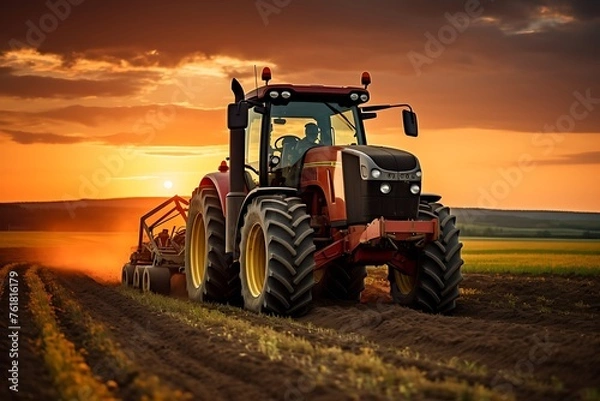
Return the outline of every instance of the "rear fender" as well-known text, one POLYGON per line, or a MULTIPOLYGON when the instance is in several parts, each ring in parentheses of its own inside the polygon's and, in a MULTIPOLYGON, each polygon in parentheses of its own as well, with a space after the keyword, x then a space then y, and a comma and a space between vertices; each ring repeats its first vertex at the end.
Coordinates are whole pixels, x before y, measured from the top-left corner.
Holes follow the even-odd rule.
POLYGON ((217 190, 223 212, 226 215, 226 197, 229 192, 229 172, 214 172, 206 175, 202 178, 199 184, 199 188, 213 187, 217 190))

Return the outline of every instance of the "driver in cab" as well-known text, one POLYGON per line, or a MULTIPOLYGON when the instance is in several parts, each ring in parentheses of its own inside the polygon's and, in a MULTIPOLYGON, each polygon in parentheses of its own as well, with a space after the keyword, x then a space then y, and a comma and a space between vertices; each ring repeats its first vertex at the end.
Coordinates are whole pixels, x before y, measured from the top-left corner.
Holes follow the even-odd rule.
POLYGON ((319 145, 318 139, 319 131, 317 124, 311 122, 305 125, 305 137, 298 142, 295 147, 295 152, 299 155, 301 155, 311 148, 319 145))

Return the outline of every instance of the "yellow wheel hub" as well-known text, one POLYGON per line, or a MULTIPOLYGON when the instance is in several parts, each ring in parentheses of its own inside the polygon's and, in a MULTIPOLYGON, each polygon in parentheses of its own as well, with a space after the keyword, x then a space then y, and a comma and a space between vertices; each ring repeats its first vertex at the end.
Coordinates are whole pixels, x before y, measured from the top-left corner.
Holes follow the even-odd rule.
POLYGON ((263 228, 258 224, 254 224, 250 229, 245 246, 245 258, 244 263, 246 270, 246 278, 248 287, 253 297, 257 297, 263 292, 266 275, 266 249, 263 228))
POLYGON ((207 258, 206 251, 206 242, 203 216, 199 214, 194 219, 190 241, 190 263, 193 286, 197 289, 201 285, 204 277, 205 267, 207 258))
POLYGON ((412 276, 406 275, 394 269, 394 277, 396 285, 401 293, 404 295, 408 295, 415 287, 416 277, 412 276))
POLYGON ((323 278, 325 273, 325 269, 321 268, 322 269, 314 270, 313 273, 313 278, 315 283, 319 283, 323 278))

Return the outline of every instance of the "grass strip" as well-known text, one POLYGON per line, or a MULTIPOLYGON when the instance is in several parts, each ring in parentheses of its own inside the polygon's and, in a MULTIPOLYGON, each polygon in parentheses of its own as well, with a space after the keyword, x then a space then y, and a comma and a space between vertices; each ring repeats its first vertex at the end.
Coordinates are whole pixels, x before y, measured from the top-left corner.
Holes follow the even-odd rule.
POLYGON ((345 351, 337 346, 326 346, 312 343, 290 333, 276 331, 269 327, 255 325, 213 309, 203 308, 201 305, 152 294, 144 294, 128 288, 120 288, 121 292, 132 299, 149 308, 167 315, 191 326, 200 328, 216 336, 223 337, 230 341, 243 343, 248 350, 259 352, 271 359, 286 361, 302 369, 320 384, 335 383, 343 390, 351 395, 361 391, 393 399, 404 398, 415 399, 432 398, 446 400, 507 400, 507 395, 494 392, 480 384, 470 384, 452 377, 447 377, 440 380, 429 380, 424 372, 414 367, 398 367, 385 362, 372 347, 366 346, 357 353, 345 351))
POLYGON ((99 400, 108 401, 116 399, 106 385, 94 377, 90 368, 81 354, 77 352, 73 343, 69 341, 61 331, 57 322, 55 313, 50 302, 50 297, 37 273, 37 265, 29 268, 25 274, 25 280, 30 290, 29 309, 32 315, 34 323, 40 330, 40 338, 37 343, 41 348, 45 363, 50 373, 57 390, 63 400, 73 400, 92 401, 99 400))
POLYGON ((2 297, 4 289, 7 279, 7 277, 14 267, 18 266, 18 264, 16 263, 10 263, 8 264, 3 266, 0 270, 0 297, 2 297))
POLYGON ((42 273, 44 281, 52 294, 54 303, 61 309, 82 336, 87 347, 87 352, 101 355, 105 358, 104 362, 111 367, 112 375, 116 378, 136 377, 130 385, 142 399, 156 401, 171 400, 175 401, 190 400, 191 394, 184 393, 180 390, 175 390, 162 383, 156 375, 140 374, 140 369, 123 351, 112 339, 109 331, 104 324, 93 319, 91 315, 73 298, 69 291, 55 281, 51 275, 42 273))

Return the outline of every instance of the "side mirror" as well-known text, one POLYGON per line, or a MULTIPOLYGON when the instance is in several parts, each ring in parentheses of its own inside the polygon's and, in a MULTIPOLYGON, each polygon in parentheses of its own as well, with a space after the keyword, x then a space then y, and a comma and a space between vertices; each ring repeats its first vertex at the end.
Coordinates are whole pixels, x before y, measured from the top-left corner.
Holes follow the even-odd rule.
POLYGON ((402 112, 403 123, 406 136, 418 137, 418 127, 416 113, 405 109, 402 112))
POLYGON ((229 130, 242 129, 247 128, 248 124, 248 113, 249 107, 246 102, 242 102, 238 103, 232 103, 228 105, 227 114, 227 122, 229 130))

